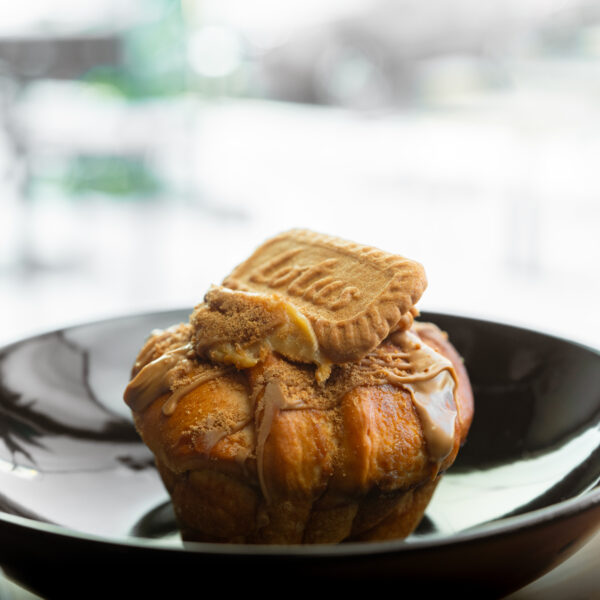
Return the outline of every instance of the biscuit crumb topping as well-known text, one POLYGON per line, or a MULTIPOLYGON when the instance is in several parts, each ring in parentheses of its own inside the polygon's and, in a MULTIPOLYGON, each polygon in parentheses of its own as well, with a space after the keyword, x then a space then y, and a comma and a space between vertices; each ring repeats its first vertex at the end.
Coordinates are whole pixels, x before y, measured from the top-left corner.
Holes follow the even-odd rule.
POLYGON ((219 286, 213 286, 205 296, 205 302, 196 307, 190 319, 193 332, 192 340, 198 357, 205 358, 215 363, 233 365, 240 370, 254 366, 270 352, 275 352, 294 362, 309 363, 317 365, 316 378, 321 382, 326 380, 331 370, 331 362, 321 350, 310 322, 295 306, 277 294, 265 294, 232 290, 219 286))
MULTIPOLYGON (((440 464, 454 446, 456 411, 455 391, 457 379, 451 362, 426 344, 418 335, 420 324, 412 322, 418 313, 413 304, 424 284, 419 270, 412 261, 332 238, 295 231, 275 238, 276 255, 269 241, 227 280, 233 287, 212 286, 190 316, 189 323, 154 332, 138 356, 131 381, 125 393, 125 402, 135 411, 142 411, 158 398, 163 397, 162 411, 165 416, 173 414, 180 399, 207 382, 241 371, 249 372, 250 391, 258 410, 273 394, 265 391, 277 389, 277 410, 334 410, 346 393, 361 387, 390 385, 409 393, 419 418, 431 461, 440 464), (330 327, 322 327, 325 316, 351 308, 350 321, 329 321, 330 327), (361 281, 359 276, 375 271, 381 280, 361 281), (259 290, 239 285, 240 281, 258 286, 259 290), (303 255, 313 260, 314 266, 302 262, 303 255), (358 286, 341 285, 342 280, 356 282, 358 286), (402 276, 407 269, 410 274, 408 282, 402 276), (315 305, 326 312, 314 313, 315 305)), ((259 446, 268 436, 268 426, 260 427, 259 446)))

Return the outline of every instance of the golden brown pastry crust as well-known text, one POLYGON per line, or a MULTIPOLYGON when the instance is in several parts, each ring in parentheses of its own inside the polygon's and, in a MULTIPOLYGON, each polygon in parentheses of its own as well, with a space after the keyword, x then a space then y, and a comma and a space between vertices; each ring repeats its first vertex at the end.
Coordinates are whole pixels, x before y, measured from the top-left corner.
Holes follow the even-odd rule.
MULTIPOLYGON (((273 353, 253 367, 242 371, 232 369, 196 387, 180 398, 172 415, 165 415, 162 407, 169 394, 156 398, 145 410, 133 412, 137 430, 156 457, 156 463, 172 499, 183 537, 187 540, 254 543, 334 543, 347 540, 369 540, 405 537, 417 527, 441 474, 453 463, 460 446, 465 440, 473 414, 473 398, 467 373, 457 351, 435 326, 420 325, 412 330, 425 342, 452 362, 457 381, 453 447, 444 459, 432 461, 419 415, 409 389, 382 380, 375 371, 368 373, 355 362, 336 366, 325 386, 314 382, 314 366, 292 363, 273 353)), ((171 348, 188 340, 192 332, 186 324, 152 338, 141 351, 133 373, 171 348)), ((376 351, 394 357, 397 349, 388 338, 376 351)), ((200 371, 207 366, 198 362, 194 368, 200 371)), ((192 369, 185 377, 195 377, 192 369)))

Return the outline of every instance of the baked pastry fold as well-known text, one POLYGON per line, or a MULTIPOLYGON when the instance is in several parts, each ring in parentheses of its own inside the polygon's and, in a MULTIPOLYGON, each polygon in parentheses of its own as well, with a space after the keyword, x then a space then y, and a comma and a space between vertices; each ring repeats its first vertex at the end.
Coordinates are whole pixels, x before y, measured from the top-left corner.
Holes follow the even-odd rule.
POLYGON ((155 456, 157 468, 171 497, 183 538, 195 541, 276 544, 336 543, 353 540, 377 540, 407 537, 417 526, 442 474, 450 467, 466 438, 473 414, 473 398, 466 369, 447 336, 434 325, 415 321, 416 309, 411 305, 400 313, 377 345, 352 360, 340 360, 324 351, 308 317, 286 295, 213 287, 187 322, 152 334, 138 355, 125 396, 140 435, 155 456))

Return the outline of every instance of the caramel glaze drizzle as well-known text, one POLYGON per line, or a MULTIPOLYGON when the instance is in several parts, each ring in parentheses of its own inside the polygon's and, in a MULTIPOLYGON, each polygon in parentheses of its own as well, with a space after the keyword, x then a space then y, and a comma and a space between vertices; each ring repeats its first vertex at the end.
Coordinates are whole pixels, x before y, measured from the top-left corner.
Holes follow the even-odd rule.
POLYGON ((300 408, 300 404, 290 402, 277 382, 270 381, 263 387, 263 414, 258 429, 256 447, 257 469, 260 486, 264 497, 268 504, 270 500, 270 494, 264 476, 264 449, 266 441, 270 433, 273 421, 278 413, 280 411, 300 408))
MULTIPOLYGON (((376 350, 358 362, 358 368, 366 373, 376 372, 381 379, 393 385, 407 390, 410 394, 421 425, 429 459, 438 469, 442 462, 453 451, 455 440, 455 424, 457 416, 457 405, 455 395, 457 387, 457 377, 451 361, 447 359, 425 343, 412 331, 399 331, 389 336, 388 340, 398 347, 400 351, 391 353, 387 351, 379 355, 376 350)), ((268 503, 270 494, 264 474, 264 449, 274 420, 280 411, 308 408, 304 403, 292 401, 277 382, 269 381, 256 395, 262 394, 262 418, 259 423, 257 433, 256 452, 258 477, 263 496, 268 503)), ((416 324, 416 331, 422 325, 416 324)))
POLYGON ((202 372, 192 377, 188 383, 177 386, 164 404, 162 410, 163 414, 168 416, 173 414, 180 399, 198 387, 206 382, 231 372, 231 368, 221 367, 217 367, 207 371, 202 372))
MULTIPOLYGON (((430 460, 439 465, 450 453, 454 447, 457 406, 455 395, 457 384, 457 377, 451 362, 422 341, 412 330, 394 332, 387 339, 399 348, 399 352, 378 354, 376 350, 359 361, 358 368, 366 372, 374 369, 390 384, 404 388, 410 393, 421 424, 430 460)), ((198 373, 179 385, 172 385, 170 376, 175 368, 192 370, 195 356, 191 342, 171 349, 141 368, 129 384, 125 392, 125 401, 133 411, 143 411, 156 399, 170 390, 171 394, 163 404, 162 411, 166 416, 173 414, 179 400, 197 387, 210 380, 234 371, 233 367, 214 367, 209 370, 198 373)), ((267 501, 270 495, 265 481, 263 469, 264 449, 274 420, 279 411, 304 408, 303 403, 293 402, 287 398, 279 384, 271 381, 261 388, 263 413, 257 433, 256 451, 258 475, 260 486, 267 501)), ((206 441, 210 449, 232 431, 216 431, 206 441)), ((415 324, 417 332, 420 324, 415 324)), ((248 425, 244 422, 239 428, 248 425)))
POLYGON ((177 366, 183 361, 187 361, 191 364, 191 359, 194 351, 191 342, 169 350, 154 360, 143 366, 129 383, 124 394, 124 399, 126 403, 133 411, 140 412, 144 410, 157 398, 170 390, 169 374, 173 368, 177 366))
POLYGON ((400 385, 409 391, 420 420, 430 459, 439 464, 452 452, 455 440, 455 423, 457 415, 457 404, 455 395, 457 387, 457 377, 451 362, 422 341, 416 334, 410 331, 406 331, 390 335, 390 341, 401 348, 403 357, 400 366, 392 369, 384 367, 382 371, 390 383, 400 385))
POLYGON ((125 390, 124 399, 130 408, 137 412, 143 411, 156 399, 167 392, 172 391, 161 410, 167 417, 175 411, 178 401, 194 389, 206 382, 231 372, 232 368, 224 367, 214 367, 209 370, 195 374, 183 383, 176 385, 171 381, 175 369, 191 372, 194 364, 195 353, 191 342, 169 350, 156 359, 143 366, 130 382, 125 390))

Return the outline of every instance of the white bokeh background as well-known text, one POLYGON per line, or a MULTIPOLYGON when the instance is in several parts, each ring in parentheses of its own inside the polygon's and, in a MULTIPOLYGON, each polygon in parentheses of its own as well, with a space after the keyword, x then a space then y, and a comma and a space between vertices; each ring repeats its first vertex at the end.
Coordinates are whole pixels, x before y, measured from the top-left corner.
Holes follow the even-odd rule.
MULTIPOLYGON (((291 227, 306 227, 352 239, 419 260, 426 268, 430 284, 419 306, 424 309, 488 318, 535 328, 596 346, 600 345, 600 317, 596 308, 600 294, 598 230, 600 226, 600 185, 595 158, 600 156, 600 125, 585 115, 575 115, 572 128, 553 128, 552 115, 529 114, 530 107, 512 106, 519 98, 504 99, 516 116, 508 115, 506 105, 447 114, 394 114, 378 116, 354 114, 340 108, 292 105, 253 99, 226 100, 209 104, 194 100, 178 108, 187 114, 184 120, 177 111, 161 113, 160 107, 124 108, 106 116, 104 131, 119 130, 120 142, 144 143, 139 131, 152 122, 153 131, 166 132, 153 149, 154 159, 177 173, 198 193, 194 199, 160 198, 147 203, 107 202, 99 196, 77 203, 50 194, 26 209, 17 202, 7 203, 2 224, 4 245, 24 226, 30 250, 41 263, 31 271, 7 268, 0 280, 4 308, 0 314, 0 339, 6 341, 41 330, 124 313, 190 306, 200 301, 209 284, 218 282, 263 239, 291 227)), ((71 114, 91 109, 74 104, 71 114)), ((43 122, 35 134, 43 136, 43 122)))
POLYGON ((0 345, 56 328, 125 314, 191 307, 264 239, 288 228, 305 227, 372 245, 422 261, 430 281, 419 308, 500 321, 547 332, 600 349, 600 4, 590 0, 481 3, 476 0, 290 2, 283 8, 266 1, 135 0, 86 3, 37 0, 10 6, 0 19, 0 345), (152 74, 158 84, 171 72, 178 56, 163 57, 170 44, 182 51, 184 85, 178 93, 130 97, 75 77, 52 75, 53 46, 69 40, 78 43, 65 62, 84 60, 88 38, 118 45, 145 27, 155 27, 128 67, 141 71, 159 62, 152 74), (56 184, 82 155, 136 161, 162 182, 158 193, 114 196, 96 191, 74 192, 56 184), (160 35, 176 41, 160 45, 160 35), (166 18, 171 30, 158 27, 166 18))

